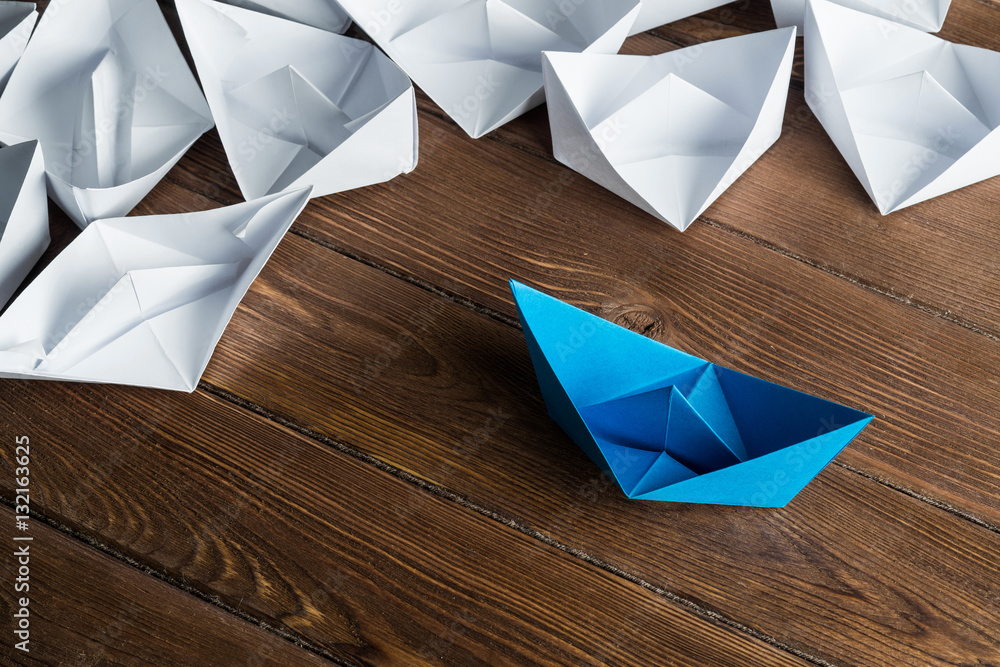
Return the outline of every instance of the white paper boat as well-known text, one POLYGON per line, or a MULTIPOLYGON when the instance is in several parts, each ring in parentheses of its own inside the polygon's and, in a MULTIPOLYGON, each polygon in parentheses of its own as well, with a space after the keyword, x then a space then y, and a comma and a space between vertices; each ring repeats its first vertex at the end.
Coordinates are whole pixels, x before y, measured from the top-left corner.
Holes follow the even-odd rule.
POLYGON ((38 139, 43 149, 50 195, 79 226, 85 227, 91 220, 125 215, 152 189, 201 134, 213 126, 209 108, 180 51, 155 0, 61 0, 49 9, 31 40, 0 101, 0 143, 9 144, 38 139))
POLYGON ((417 159, 417 127, 414 89, 408 77, 372 44, 312 27, 207 0, 177 0, 177 5, 185 33, 230 163, 243 194, 249 199, 304 185, 313 185, 315 197, 383 182, 414 169, 417 159))
POLYGON ((353 18, 423 91, 470 135, 477 139, 544 101, 541 67, 541 51, 617 53, 639 12, 639 0, 603 0, 599 2, 576 2, 569 0, 357 0, 341 0, 341 4, 353 18))
POLYGON ((193 392, 224 330, 249 287, 309 198, 308 187, 241 204, 200 213, 124 218, 94 221, 24 290, 0 319, 0 377, 124 384, 193 392))
POLYGON ((5 305, 48 247, 50 241, 44 165, 41 150, 36 142, 28 142, 0 150, 0 309, 5 305))
MULTIPOLYGON (((942 27, 952 0, 835 0, 836 4, 924 31, 929 32, 938 32, 942 27)), ((770 0, 777 27, 796 25, 803 35, 806 0, 770 0)))
POLYGON ((811 0, 807 13, 805 47, 806 100, 883 215, 950 191, 1000 174, 1000 53, 976 47, 956 45, 920 31, 821 0, 811 0))
POLYGON ((335 0, 223 0, 228 4, 286 19, 291 20, 335 33, 343 33, 351 25, 351 19, 335 0))
POLYGON ((630 31, 631 36, 714 8, 730 2, 732 0, 643 0, 639 14, 630 31))
POLYGON ((795 44, 795 28, 787 28, 725 39, 654 56, 598 55, 547 52, 544 56, 545 86, 555 158, 663 221, 683 231, 780 136, 795 44))
POLYGON ((4 0, 0 0, 0 92, 3 91, 12 72, 27 44, 38 17, 38 13, 34 2, 24 2, 4 0))

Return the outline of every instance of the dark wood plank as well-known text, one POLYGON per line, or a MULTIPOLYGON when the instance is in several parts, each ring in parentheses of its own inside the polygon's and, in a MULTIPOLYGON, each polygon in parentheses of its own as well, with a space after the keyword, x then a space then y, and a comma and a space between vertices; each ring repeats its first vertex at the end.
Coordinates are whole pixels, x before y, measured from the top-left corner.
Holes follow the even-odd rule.
POLYGON ((61 667, 92 665, 271 665, 279 667, 333 664, 282 638, 108 556, 33 519, 28 534, 32 541, 11 542, 15 514, 7 507, 0 507, 0 517, 6 538, 2 569, 5 574, 0 592, 0 609, 6 624, 0 652, 0 662, 7 665, 50 665, 61 667), (11 623, 12 615, 21 608, 18 599, 28 595, 29 632, 27 652, 15 649, 11 623), (18 568, 11 553, 27 545, 29 552, 28 591, 15 592, 13 579, 18 568))
MULTIPOLYGON (((1000 583, 1000 567, 993 557, 1000 546, 999 535, 834 465, 827 470, 786 509, 776 511, 626 501, 546 416, 519 331, 292 236, 287 238, 231 326, 206 375, 208 381, 314 431, 346 443, 500 515, 807 652, 833 662, 951 664, 997 651, 992 592, 1000 583)), ((820 395, 850 399, 831 377, 820 377, 820 395)), ((850 450, 865 450, 889 428, 879 424, 850 450)), ((937 326, 953 326, 932 317, 937 326)))
MULTIPOLYGON (((296 229, 406 275, 412 275, 515 318, 506 279, 516 276, 699 356, 873 412, 880 418, 863 442, 849 449, 843 460, 880 477, 961 508, 1000 526, 1000 455, 994 445, 1000 426, 997 374, 1000 350, 993 341, 925 312, 891 300, 709 225, 699 225, 679 235, 580 176, 500 143, 459 138, 444 120, 423 116, 422 169, 385 185, 315 201, 300 219, 296 229)), ((212 144, 205 141, 192 160, 204 174, 212 144)))
MULTIPOLYGON (((804 665, 801 659, 740 632, 455 503, 436 497, 359 460, 279 427, 203 391, 192 395, 86 385, 7 382, 0 384, 0 410, 18 415, 0 428, 0 440, 12 442, 15 434, 29 433, 32 439, 32 491, 36 510, 90 536, 149 567, 323 649, 346 664, 557 665, 751 664, 804 665)), ((65 558, 39 548, 37 608, 46 621, 37 634, 41 656, 73 655, 87 634, 110 622, 131 597, 137 610, 127 636, 108 647, 123 653, 122 665, 142 656, 154 664, 235 664, 240 650, 274 650, 266 664, 316 664, 315 656, 296 657, 296 647, 214 607, 78 545, 68 545, 65 558), (155 660, 164 642, 180 644, 155 660)), ((1 488, 10 497, 12 447, 4 447, 1 488)), ((247 350, 251 356, 269 354, 264 350, 247 350)))

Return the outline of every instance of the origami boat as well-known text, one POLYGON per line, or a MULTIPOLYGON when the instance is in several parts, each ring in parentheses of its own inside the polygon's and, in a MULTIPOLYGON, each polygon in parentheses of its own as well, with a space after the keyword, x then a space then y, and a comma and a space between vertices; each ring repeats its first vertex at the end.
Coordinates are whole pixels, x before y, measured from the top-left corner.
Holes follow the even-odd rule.
POLYGON ((207 0, 177 0, 178 12, 228 159, 244 197, 251 199, 297 187, 312 186, 314 198, 383 182, 415 168, 418 150, 415 92, 408 77, 372 44, 295 22, 207 0))
POLYGON ((654 56, 641 56, 545 52, 543 56, 544 81, 555 158, 682 232, 778 139, 781 131, 795 45, 795 27, 723 39, 654 56))
POLYGON ((631 499, 768 507, 783 507, 873 420, 871 415, 715 365, 618 326, 512 280, 511 287, 534 368, 550 416, 631 499))
POLYGON ((1000 174, 1000 52, 951 43, 927 33, 822 0, 809 0, 806 21, 805 58, 806 101, 883 215, 1000 174))
POLYGON ((340 0, 347 12, 438 106, 474 138, 481 137, 544 101, 541 67, 541 51, 613 53, 620 48, 640 9, 639 0, 604 0, 600 2, 540 0, 340 0))
POLYGON ((27 2, 0 0, 0 92, 3 91, 12 72, 27 44, 33 28, 38 18, 38 14, 34 2, 27 2))
POLYGON ((210 110, 155 0, 61 0, 50 8, 34 33, 0 100, 0 143, 9 144, 38 139, 44 155, 50 196, 82 228, 95 219, 124 216, 144 197, 203 133, 213 126, 210 110))
POLYGON ((0 308, 5 305, 48 247, 50 240, 45 175, 42 154, 36 141, 19 144, 0 150, 0 308))
POLYGON ((241 300, 296 217, 310 200, 308 187, 240 204, 199 213, 133 217, 94 221, 17 297, 0 319, 0 377, 123 384, 193 392, 217 344, 241 300))

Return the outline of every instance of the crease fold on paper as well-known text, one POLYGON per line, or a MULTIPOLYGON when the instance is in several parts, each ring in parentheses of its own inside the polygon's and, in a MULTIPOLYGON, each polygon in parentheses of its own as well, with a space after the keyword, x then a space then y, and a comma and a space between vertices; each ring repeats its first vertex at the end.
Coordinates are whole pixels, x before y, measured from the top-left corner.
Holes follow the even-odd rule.
POLYGON ((305 25, 208 0, 177 0, 178 12, 228 158, 243 195, 250 199, 305 185, 312 185, 315 197, 380 183, 414 170, 419 155, 415 95, 410 79, 372 44, 305 25))
POLYGON ((638 0, 612 0, 576 3, 557 0, 415 0, 401 3, 394 0, 343 0, 342 5, 359 25, 431 98, 434 102, 473 138, 481 137, 544 101, 541 67, 541 51, 613 53, 620 48, 641 8, 638 0))
POLYGON ((294 21, 331 32, 343 34, 351 24, 351 18, 340 6, 336 0, 223 0, 228 4, 277 17, 294 21))
POLYGON ((26 47, 39 15, 35 3, 9 0, 0 0, 0 93, 3 92, 12 73, 26 47))
MULTIPOLYGON (((834 0, 838 5, 926 32, 938 32, 942 27, 952 0, 834 0)), ((796 26, 803 37, 807 0, 770 0, 777 27, 796 26)))
POLYGON ((655 56, 639 56, 545 52, 542 61, 555 158, 682 232, 776 141, 781 131, 795 45, 796 28, 786 28, 716 41, 655 56))
POLYGON ((36 140, 0 149, 0 309, 5 305, 36 264, 50 243, 47 197, 43 156, 36 140))
POLYGON ((1000 174, 1000 52, 951 43, 932 35, 823 0, 810 0, 806 20, 805 62, 807 103, 883 215, 1000 174))
POLYGON ((198 213, 108 219, 93 222, 23 291, 0 318, 0 377, 123 384, 193 392, 238 304, 310 197, 307 187, 224 208, 198 213))

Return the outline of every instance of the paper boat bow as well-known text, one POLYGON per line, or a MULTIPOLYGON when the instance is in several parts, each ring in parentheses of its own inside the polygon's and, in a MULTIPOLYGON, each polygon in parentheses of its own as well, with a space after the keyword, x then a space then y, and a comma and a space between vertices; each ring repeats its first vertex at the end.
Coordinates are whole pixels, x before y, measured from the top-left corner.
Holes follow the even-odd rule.
POLYGON ((415 97, 411 82, 401 70, 371 44, 308 26, 207 0, 178 0, 177 5, 186 35, 230 163, 243 194, 249 199, 311 184, 316 197, 383 182, 414 169, 417 159, 417 129, 415 97))
POLYGON ((535 371, 550 415, 569 436, 632 498, 640 499, 766 507, 784 506, 842 450, 873 419, 871 415, 715 365, 652 340, 513 281, 512 290, 535 371))
POLYGON ((581 2, 560 0, 382 0, 343 0, 342 5, 354 19, 409 76, 472 137, 480 137, 541 103, 544 99, 541 69, 542 50, 579 52, 612 53, 618 51, 639 11, 639 0, 605 0, 601 2, 581 2))
POLYGON ((191 214, 135 217, 95 221, 34 280, 0 318, 0 377, 110 383, 193 391, 228 323, 247 290, 309 198, 308 187, 220 209, 191 214))
POLYGON ((821 0, 810 0, 806 20, 805 61, 807 102, 883 215, 1000 174, 1000 53, 976 47, 953 44, 923 32, 821 0))

